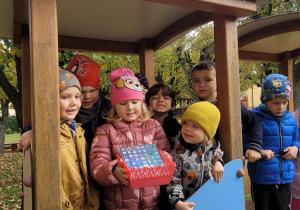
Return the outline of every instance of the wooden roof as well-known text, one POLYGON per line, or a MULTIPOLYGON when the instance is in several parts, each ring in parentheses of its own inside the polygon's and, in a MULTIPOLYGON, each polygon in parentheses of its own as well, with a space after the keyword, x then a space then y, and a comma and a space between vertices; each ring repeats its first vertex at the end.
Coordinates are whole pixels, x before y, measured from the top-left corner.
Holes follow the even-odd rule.
MULTIPOLYGON (((235 16, 245 16, 253 13, 256 9, 256 5, 255 0, 238 1, 236 0, 197 0, 108 0, 96 1, 88 0, 66 0, 57 2, 58 30, 59 38, 59 47, 64 49, 83 50, 137 54, 139 51, 137 44, 143 39, 152 39, 154 50, 158 50, 194 28, 209 21, 213 20, 212 14, 216 13, 235 16)), ((0 37, 7 38, 13 38, 15 44, 20 45, 22 31, 28 30, 29 21, 28 6, 28 0, 19 1, 5 0, 0 0, 0 37)))
MULTIPOLYGON (((258 20, 242 25, 238 27, 239 47, 239 55, 240 59, 247 60, 258 60, 262 61, 280 63, 281 61, 281 56, 286 52, 291 52, 292 59, 300 56, 300 11, 295 13, 291 13, 278 15, 265 18, 258 20)), ((214 53, 214 43, 208 49, 208 53, 214 53)))

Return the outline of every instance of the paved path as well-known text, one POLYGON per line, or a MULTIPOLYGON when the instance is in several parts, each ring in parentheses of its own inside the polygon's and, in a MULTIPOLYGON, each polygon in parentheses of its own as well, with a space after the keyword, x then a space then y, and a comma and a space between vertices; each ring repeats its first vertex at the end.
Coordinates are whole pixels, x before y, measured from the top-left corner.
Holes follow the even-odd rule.
POLYGON ((254 210, 255 209, 254 206, 254 202, 253 204, 252 199, 247 199, 246 201, 245 199, 246 209, 247 210, 254 210))

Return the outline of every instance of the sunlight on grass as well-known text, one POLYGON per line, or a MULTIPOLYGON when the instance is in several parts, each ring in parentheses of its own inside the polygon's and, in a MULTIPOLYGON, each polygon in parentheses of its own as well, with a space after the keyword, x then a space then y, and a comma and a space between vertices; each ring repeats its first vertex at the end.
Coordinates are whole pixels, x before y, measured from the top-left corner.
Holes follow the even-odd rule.
POLYGON ((5 137, 5 143, 14 143, 19 141, 20 137, 20 133, 17 133, 13 134, 6 134, 5 137))
POLYGON ((251 194, 246 194, 245 197, 245 199, 252 199, 251 196, 251 194))

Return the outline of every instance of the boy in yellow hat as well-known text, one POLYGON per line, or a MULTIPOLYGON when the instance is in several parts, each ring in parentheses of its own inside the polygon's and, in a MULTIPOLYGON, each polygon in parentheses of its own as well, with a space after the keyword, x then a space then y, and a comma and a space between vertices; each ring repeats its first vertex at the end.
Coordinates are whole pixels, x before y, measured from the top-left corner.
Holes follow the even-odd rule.
POLYGON ((169 200, 173 207, 177 209, 185 209, 192 208, 197 204, 190 202, 184 202, 209 179, 213 179, 218 182, 220 182, 222 178, 224 169, 221 173, 214 173, 214 166, 217 161, 222 161, 223 153, 218 146, 217 149, 213 144, 214 139, 213 138, 217 130, 220 120, 220 113, 217 107, 211 103, 203 101, 195 103, 188 107, 184 113, 181 120, 182 127, 181 132, 177 139, 175 141, 175 146, 171 153, 173 159, 176 163, 176 167, 171 182, 167 187, 167 191, 169 195, 169 200))

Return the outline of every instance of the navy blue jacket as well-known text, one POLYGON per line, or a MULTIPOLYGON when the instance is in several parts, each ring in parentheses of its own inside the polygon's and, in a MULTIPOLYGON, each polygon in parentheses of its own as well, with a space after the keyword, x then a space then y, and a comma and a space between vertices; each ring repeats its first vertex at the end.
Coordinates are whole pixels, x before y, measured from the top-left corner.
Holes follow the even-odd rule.
MULTIPOLYGON (((258 107, 253 110, 254 115, 255 114, 261 119, 263 127, 263 150, 272 150, 276 154, 281 154, 287 147, 294 146, 298 146, 298 155, 300 146, 298 142, 298 128, 296 120, 292 117, 290 112, 288 111, 280 118, 274 116, 270 111, 258 107)), ((265 160, 261 159, 253 163, 248 162, 248 170, 250 178, 252 183, 257 184, 270 185, 285 184, 292 183, 295 175, 294 166, 292 160, 287 160, 280 157, 276 157, 269 160, 265 160)))
POLYGON ((262 123, 260 119, 253 113, 249 110, 243 106, 241 106, 241 113, 242 127, 243 147, 243 153, 245 156, 246 150, 251 149, 256 151, 260 153, 261 152, 262 144, 263 131, 262 127, 262 123))

